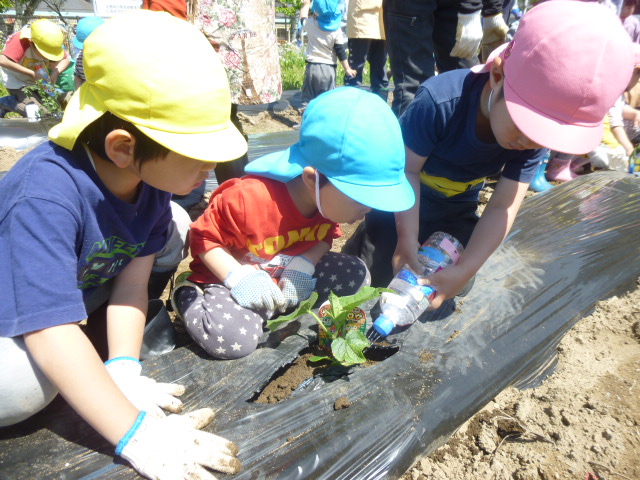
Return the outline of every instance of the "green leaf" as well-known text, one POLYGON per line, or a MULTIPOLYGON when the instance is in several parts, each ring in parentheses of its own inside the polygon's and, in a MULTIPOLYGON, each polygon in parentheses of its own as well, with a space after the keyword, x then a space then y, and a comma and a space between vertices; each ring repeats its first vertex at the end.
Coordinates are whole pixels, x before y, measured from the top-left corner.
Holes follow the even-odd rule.
POLYGON ((309 357, 308 360, 310 362, 317 362, 325 360, 330 360, 332 359, 328 356, 311 356, 313 357, 309 357))
POLYGON ((365 286, 353 295, 338 297, 331 292, 329 297, 332 307, 332 315, 338 332, 342 332, 347 316, 354 308, 358 307, 365 302, 377 297, 384 291, 393 292, 393 291, 386 288, 377 288, 365 286))
POLYGON ((346 341, 354 350, 362 352, 365 349, 370 346, 370 342, 363 333, 359 330, 349 330, 345 336, 346 341))
POLYGON ((331 346, 331 351, 334 357, 338 362, 342 364, 345 360, 347 354, 346 352, 347 348, 347 344, 345 338, 338 337, 332 341, 331 346))
POLYGON ((287 315, 280 316, 274 319, 267 321, 267 327, 272 331, 276 330, 280 326, 285 323, 289 322, 299 317, 311 312, 313 306, 317 300, 318 296, 318 292, 313 292, 311 296, 306 300, 300 303, 297 309, 291 313, 287 315))
POLYGON ((368 286, 365 286, 353 295, 341 297, 339 299, 342 309, 348 313, 354 308, 359 306, 363 303, 379 296, 383 292, 392 292, 394 291, 386 288, 376 288, 368 286))
MULTIPOLYGON (((338 297, 332 290, 329 294, 328 299, 330 303, 331 308, 329 314, 335 321, 341 315, 343 311, 341 303, 341 297, 338 297)), ((337 330, 340 331, 340 328, 337 330)))
POLYGON ((342 365, 347 366, 367 362, 362 351, 371 344, 359 330, 351 330, 347 333, 345 338, 338 338, 334 340, 331 345, 332 352, 336 360, 342 365))

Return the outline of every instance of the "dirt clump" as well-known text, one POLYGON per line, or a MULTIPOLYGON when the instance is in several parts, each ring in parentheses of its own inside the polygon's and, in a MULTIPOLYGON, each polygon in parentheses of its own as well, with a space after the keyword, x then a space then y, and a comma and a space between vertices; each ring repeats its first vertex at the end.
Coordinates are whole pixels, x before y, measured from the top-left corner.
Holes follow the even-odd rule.
POLYGON ((348 397, 344 396, 341 396, 336 399, 333 406, 334 410, 340 410, 348 408, 352 405, 348 397))

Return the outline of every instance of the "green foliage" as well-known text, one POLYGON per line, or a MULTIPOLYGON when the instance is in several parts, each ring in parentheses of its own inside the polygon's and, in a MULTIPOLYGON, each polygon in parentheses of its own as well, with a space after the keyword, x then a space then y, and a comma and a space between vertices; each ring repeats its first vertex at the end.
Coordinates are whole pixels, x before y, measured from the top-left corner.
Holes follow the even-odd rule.
POLYGON ((306 65, 304 51, 299 47, 292 43, 286 43, 280 47, 280 60, 283 88, 283 90, 298 90, 302 88, 304 78, 305 66, 306 65))
POLYGON ((315 291, 308 299, 300 304, 297 310, 288 315, 267 321, 268 328, 273 331, 283 324, 303 315, 310 314, 315 318, 320 328, 324 330, 331 339, 331 356, 313 356, 308 361, 318 361, 328 359, 337 364, 348 366, 366 362, 363 351, 371 344, 360 330, 345 330, 348 314, 355 308, 367 301, 376 298, 383 292, 392 290, 384 288, 362 287, 355 295, 340 297, 331 292, 329 296, 330 307, 328 313, 336 328, 334 332, 329 331, 317 315, 311 310, 316 302, 319 295, 315 291))
POLYGON ((295 18, 295 17, 302 6, 302 0, 294 0, 290 1, 278 1, 276 5, 275 10, 277 13, 281 13, 287 17, 291 18, 295 18))
MULTIPOLYGON (((298 90, 302 88, 306 64, 305 59, 305 48, 292 43, 287 43, 280 46, 280 63, 282 75, 283 90, 298 90)), ((345 72, 341 64, 338 64, 336 72, 336 86, 343 86, 345 72)), ((364 68, 363 75, 363 84, 370 85, 370 79, 369 64, 367 63, 364 68)))
POLYGON ((41 105, 39 112, 41 118, 50 115, 54 115, 62 113, 62 109, 56 98, 47 92, 51 88, 49 84, 40 79, 36 83, 35 85, 25 87, 24 90, 27 94, 40 100, 41 105))
POLYGON ((0 13, 10 9, 14 7, 14 1, 8 0, 0 0, 0 13))

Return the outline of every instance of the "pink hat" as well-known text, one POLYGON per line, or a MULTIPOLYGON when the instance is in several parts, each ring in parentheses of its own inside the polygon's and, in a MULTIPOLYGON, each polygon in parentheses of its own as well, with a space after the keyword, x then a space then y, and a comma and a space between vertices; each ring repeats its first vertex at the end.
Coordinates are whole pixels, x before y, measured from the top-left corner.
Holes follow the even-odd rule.
POLYGON ((512 42, 497 49, 489 56, 487 63, 473 68, 476 73, 489 72, 496 55, 504 59, 504 91, 507 108, 517 127, 531 140, 553 150, 568 153, 581 154, 593 150, 602 140, 604 118, 610 108, 624 91, 631 77, 635 58, 633 44, 618 18, 607 8, 599 4, 572 0, 551 0, 538 5, 525 14, 512 42))

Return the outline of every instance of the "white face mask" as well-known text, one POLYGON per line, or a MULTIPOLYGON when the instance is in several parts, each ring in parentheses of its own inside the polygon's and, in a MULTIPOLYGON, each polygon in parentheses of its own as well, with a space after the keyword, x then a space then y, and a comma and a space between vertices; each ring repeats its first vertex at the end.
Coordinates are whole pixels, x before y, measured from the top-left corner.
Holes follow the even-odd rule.
POLYGON ((319 213, 325 218, 327 218, 324 214, 321 208, 319 180, 320 180, 318 170, 315 170, 316 181, 315 186, 315 191, 316 203, 319 213))

